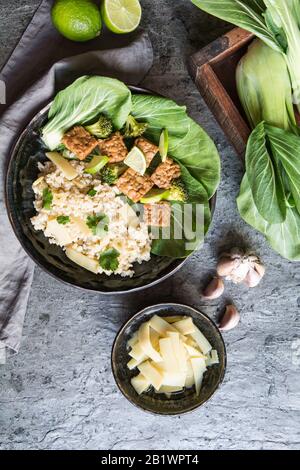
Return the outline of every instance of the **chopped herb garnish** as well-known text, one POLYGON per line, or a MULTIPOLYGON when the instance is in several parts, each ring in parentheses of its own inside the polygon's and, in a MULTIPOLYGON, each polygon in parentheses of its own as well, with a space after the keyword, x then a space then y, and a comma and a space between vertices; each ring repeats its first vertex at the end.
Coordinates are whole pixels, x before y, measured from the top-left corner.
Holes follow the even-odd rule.
POLYGON ((44 208, 50 211, 53 200, 53 195, 49 188, 45 188, 43 191, 43 197, 42 195, 43 204, 43 208, 44 208))
POLYGON ((101 253, 99 260, 99 263, 101 267, 105 270, 110 271, 116 271, 119 265, 118 256, 119 258, 120 254, 115 248, 110 248, 101 253))
POLYGON ((90 189, 87 194, 91 197, 94 197, 97 193, 98 192, 94 189, 90 189))
POLYGON ((63 216, 58 216, 56 220, 57 220, 58 223, 64 225, 70 222, 70 218, 69 216, 65 216, 61 215, 63 216))
POLYGON ((109 218, 104 214, 99 214, 91 216, 88 216, 87 219, 86 223, 88 227, 92 230, 93 234, 102 237, 107 233, 108 229, 109 218))

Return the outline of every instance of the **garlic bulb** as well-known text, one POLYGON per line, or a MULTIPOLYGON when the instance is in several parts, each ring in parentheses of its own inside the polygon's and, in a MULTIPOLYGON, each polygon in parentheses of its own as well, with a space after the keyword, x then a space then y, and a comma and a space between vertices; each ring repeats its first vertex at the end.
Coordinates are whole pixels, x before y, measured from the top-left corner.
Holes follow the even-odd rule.
POLYGON ((218 275, 237 284, 243 283, 249 287, 252 288, 257 286, 265 274, 265 269, 259 258, 254 253, 246 253, 238 248, 234 248, 230 252, 224 253, 220 257, 217 267, 217 271, 218 275))
POLYGON ((211 300, 219 298, 223 293, 224 291, 224 284, 222 279, 218 277, 214 277, 204 290, 202 294, 203 299, 211 300))
POLYGON ((225 312, 221 320, 219 325, 219 329, 222 331, 228 331, 236 327, 238 324, 240 320, 240 315, 238 311, 234 305, 227 305, 226 308, 225 312))

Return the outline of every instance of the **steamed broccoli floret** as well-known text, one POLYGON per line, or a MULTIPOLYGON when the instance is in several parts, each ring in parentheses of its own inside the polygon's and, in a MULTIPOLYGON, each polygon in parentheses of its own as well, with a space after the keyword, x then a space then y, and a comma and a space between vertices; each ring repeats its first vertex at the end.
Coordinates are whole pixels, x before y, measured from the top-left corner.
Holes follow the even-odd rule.
POLYGON ((118 179, 125 170, 126 169, 125 165, 121 164, 117 164, 113 165, 112 164, 110 165, 106 165, 102 170, 100 174, 101 180, 102 182, 107 184, 110 185, 114 185, 118 179))
POLYGON ((180 178, 173 181, 171 187, 169 188, 167 197, 164 199, 171 201, 187 202, 188 198, 188 193, 186 189, 185 185, 182 180, 180 178))
POLYGON ((113 131, 113 125, 111 120, 104 115, 100 115, 100 116, 97 122, 91 125, 85 127, 85 129, 93 135, 99 138, 106 138, 110 136, 110 135, 113 131))
POLYGON ((133 116, 129 115, 126 122, 124 127, 123 132, 124 137, 128 138, 132 137, 133 138, 141 136, 146 130, 149 124, 145 123, 137 122, 135 118, 133 116))

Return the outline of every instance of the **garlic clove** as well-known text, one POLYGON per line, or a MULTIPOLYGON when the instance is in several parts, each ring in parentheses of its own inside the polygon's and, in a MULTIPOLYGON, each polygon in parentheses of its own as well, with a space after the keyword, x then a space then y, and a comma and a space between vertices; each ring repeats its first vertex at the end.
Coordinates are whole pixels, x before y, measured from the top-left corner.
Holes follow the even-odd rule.
POLYGON ((222 331, 229 331, 236 327, 238 324, 240 320, 240 315, 237 309, 234 305, 227 305, 226 308, 225 312, 221 320, 219 325, 219 329, 222 331))
POLYGON ((217 265, 217 272, 219 276, 224 277, 228 276, 233 272, 231 271, 235 270, 239 262, 239 260, 237 259, 233 259, 229 257, 221 256, 217 265))
POLYGON ((265 273, 265 267, 261 265, 255 264, 254 266, 250 268, 248 273, 244 281, 244 284, 248 287, 252 288, 258 286, 258 285, 262 279, 265 273))
POLYGON ((231 274, 230 278, 228 279, 237 284, 238 284, 244 281, 244 280, 248 274, 250 268, 249 263, 245 260, 241 261, 240 261, 238 265, 231 274))
POLYGON ((218 277, 214 277, 204 290, 202 294, 203 299, 211 300, 219 298, 223 293, 224 291, 224 285, 223 280, 218 277))
POLYGON ((256 287, 260 282, 262 278, 262 277, 252 266, 243 282, 247 287, 252 288, 256 287))

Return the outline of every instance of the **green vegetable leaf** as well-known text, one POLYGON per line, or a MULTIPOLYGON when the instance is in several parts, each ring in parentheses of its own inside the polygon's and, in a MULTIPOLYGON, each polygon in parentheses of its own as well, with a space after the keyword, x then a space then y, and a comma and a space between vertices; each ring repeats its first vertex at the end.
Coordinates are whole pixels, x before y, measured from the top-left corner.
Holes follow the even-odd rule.
POLYGON ((164 98, 144 95, 133 95, 133 113, 136 118, 146 120, 149 126, 146 132, 146 136, 158 145, 162 129, 167 128, 169 145, 168 151, 169 155, 185 166, 193 177, 206 189, 208 200, 212 197, 218 187, 220 180, 220 172, 221 168, 219 154, 213 142, 203 129, 187 115, 185 108, 179 106, 172 101, 164 98))
POLYGON ((285 221, 280 224, 271 224, 264 220, 264 219, 259 213, 254 202, 250 185, 248 181, 247 175, 245 175, 242 182, 239 195, 237 199, 237 203, 240 215, 246 222, 264 235, 272 248, 282 256, 287 259, 293 261, 300 261, 300 216, 296 209, 288 207, 285 221))
POLYGON ((162 256, 178 258, 183 258, 188 256, 198 249, 203 242, 205 234, 207 233, 211 220, 211 216, 207 194, 204 187, 195 179, 183 165, 181 165, 182 174, 181 177, 189 195, 188 203, 171 202, 171 223, 168 235, 168 230, 152 227, 152 231, 155 235, 155 239, 152 241, 151 252, 157 255, 162 256))
POLYGON ((115 79, 97 76, 83 76, 58 94, 54 100, 49 112, 49 121, 43 129, 42 134, 43 141, 50 150, 54 150, 60 143, 64 133, 76 124, 84 124, 92 121, 103 112, 112 120, 113 126, 117 129, 121 129, 125 123, 127 117, 131 110, 131 92, 123 83, 115 79))
POLYGON ((299 159, 300 151, 300 137, 278 128, 266 125, 266 130, 273 153, 278 162, 280 162, 287 177, 284 179, 293 196, 294 203, 300 215, 300 157, 299 159))
POLYGON ((99 263, 102 268, 107 271, 116 271, 119 265, 119 261, 118 259, 120 255, 120 254, 115 248, 111 248, 106 250, 100 254, 99 263))
POLYGON ((63 216, 58 216, 56 219, 59 224, 65 225, 70 222, 70 218, 69 216, 65 216, 61 215, 63 216))
POLYGON ((258 211, 265 220, 271 223, 279 223, 284 221, 286 217, 286 201, 282 179, 276 163, 272 158, 272 154, 269 148, 264 121, 255 128, 249 139, 246 152, 246 171, 248 179, 252 192, 253 197, 258 211))
POLYGON ((132 96, 132 102, 133 106, 132 111, 133 116, 140 121, 148 123, 148 127, 145 134, 151 140, 158 145, 162 129, 168 128, 169 138, 171 138, 179 144, 189 131, 190 124, 187 119, 186 108, 178 105, 173 101, 165 98, 147 95, 138 94, 132 96))
POLYGON ((275 50, 281 51, 281 47, 277 40, 276 35, 267 28, 263 14, 267 7, 262 0, 191 0, 195 5, 204 11, 219 18, 249 31, 253 33, 275 50))
POLYGON ((99 237, 102 237, 106 235, 108 231, 109 218, 104 214, 99 214, 91 216, 88 216, 87 219, 86 223, 88 227, 92 230, 93 234, 99 237))
POLYGON ((43 208, 50 210, 52 205, 53 199, 53 195, 50 189, 49 188, 45 188, 43 191, 42 200, 43 208))
POLYGON ((174 142, 170 138, 169 153, 177 162, 182 164, 197 181, 205 188, 209 200, 215 193, 220 182, 221 168, 220 158, 216 147, 213 141, 199 125, 190 118, 186 117, 190 125, 190 129, 187 135, 181 142, 179 146, 174 146, 174 142))

